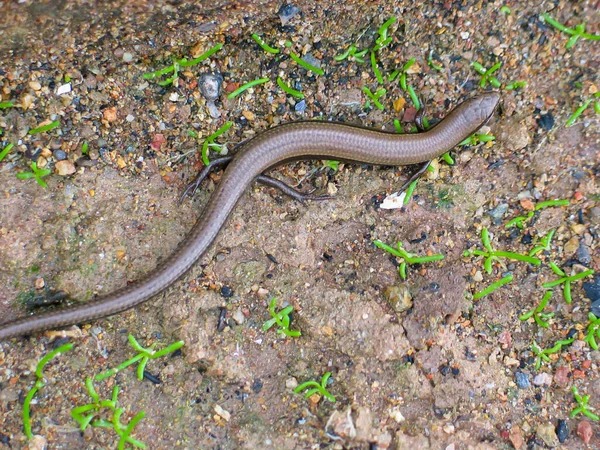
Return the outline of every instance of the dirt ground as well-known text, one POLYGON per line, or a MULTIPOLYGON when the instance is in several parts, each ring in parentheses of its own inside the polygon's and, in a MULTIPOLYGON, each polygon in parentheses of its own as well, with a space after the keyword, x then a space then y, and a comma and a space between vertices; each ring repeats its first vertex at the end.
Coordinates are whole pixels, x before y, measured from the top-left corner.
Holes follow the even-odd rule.
POLYGON ((600 268, 598 246, 600 133, 592 102, 570 128, 564 125, 573 112, 599 89, 600 42, 582 39, 566 50, 568 35, 539 20, 544 11, 572 28, 585 20, 588 32, 600 34, 600 2, 427 1, 419 2, 311 0, 283 8, 275 1, 0 1, 0 101, 15 104, 0 111, 0 151, 11 142, 16 145, 0 163, 0 315, 5 322, 25 314, 29 298, 64 291, 77 301, 87 301, 139 278, 172 252, 194 224, 222 172, 216 171, 193 198, 178 203, 182 192, 202 166, 200 150, 205 139, 229 120, 234 126, 217 140, 233 153, 235 144, 279 123, 305 119, 336 120, 393 131, 396 118, 409 130, 416 111, 407 92, 387 76, 415 57, 405 79, 427 105, 426 114, 434 124, 460 101, 488 89, 470 63, 476 60, 486 68, 503 63, 494 74, 501 84, 502 106, 489 125, 496 141, 453 150, 456 165, 439 164, 439 170, 420 182, 410 203, 402 209, 380 209, 380 202, 404 182, 414 169, 344 165, 335 171, 314 160, 276 168, 272 175, 300 188, 334 195, 332 200, 302 204, 258 184, 246 193, 209 251, 174 286, 135 309, 59 333, 47 332, 0 343, 0 448, 99 449, 116 447, 119 437, 112 428, 89 427, 82 433, 70 415, 73 408, 90 402, 84 381, 136 355, 126 339, 131 332, 142 345, 163 348, 179 339, 186 342, 182 350, 149 362, 146 370, 162 382, 138 381, 131 367, 95 385, 102 399, 118 384, 124 424, 142 410, 147 414, 131 434, 152 449, 322 449, 483 449, 600 448, 600 427, 595 419, 569 415, 576 406, 572 385, 600 411, 600 355, 586 340, 591 300, 582 287, 600 284, 593 276, 572 283, 572 304, 567 304, 558 285, 543 312, 554 312, 547 328, 518 317, 541 303, 544 283, 556 279, 548 263, 554 262, 569 275, 600 268), (481 229, 489 229, 494 249, 527 254, 551 229, 556 231, 538 266, 508 259, 494 262, 492 275, 485 272, 482 257, 464 257, 464 250, 482 249, 481 229), (365 85, 374 93, 380 88, 367 53, 364 61, 333 59, 355 42, 359 50, 374 47, 379 27, 392 16, 398 19, 387 31, 393 41, 376 54, 385 89, 382 112, 362 93, 365 85), (26 441, 21 407, 35 380, 35 366, 42 356, 67 341, 75 346, 45 367, 45 384, 31 405, 33 441, 26 441), (219 42, 224 48, 200 64, 182 68, 173 86, 142 76, 173 63, 173 58, 196 57, 219 42), (376 239, 420 255, 443 253, 444 260, 409 267, 406 281, 399 276, 397 259, 372 245, 376 239), (303 335, 289 338, 262 329, 273 296, 278 309, 293 305, 291 327, 303 335), (327 389, 337 401, 314 395, 308 399, 292 390, 301 382, 320 379, 327 371, 332 373, 327 389), (568 199, 571 204, 538 210, 522 229, 504 227, 509 220, 550 199, 568 199), (202 73, 218 74, 224 80, 214 105, 201 92, 202 73), (46 187, 14 175, 30 170, 31 161, 51 170, 46 187), (537 364, 532 342, 545 350, 572 336, 573 341, 537 364), (477 300, 472 295, 511 273, 513 282, 477 300), (324 70, 324 76, 301 68, 288 57, 291 50, 324 70), (271 80, 230 100, 227 95, 244 83, 263 77, 271 80), (276 84, 277 76, 305 94, 304 101, 285 94, 276 84), (253 32, 282 52, 276 55, 263 51, 251 37, 253 32), (60 127, 37 135, 27 131, 57 119, 60 127), (511 91, 505 85, 524 80, 528 85, 511 91))

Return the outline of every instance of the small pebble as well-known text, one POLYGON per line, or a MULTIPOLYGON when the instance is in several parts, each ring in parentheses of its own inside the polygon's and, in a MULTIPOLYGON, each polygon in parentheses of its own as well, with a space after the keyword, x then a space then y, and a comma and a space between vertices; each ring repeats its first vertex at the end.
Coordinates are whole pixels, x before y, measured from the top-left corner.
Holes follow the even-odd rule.
POLYGON ((386 299, 395 311, 400 313, 406 311, 412 307, 412 296, 409 290, 406 285, 401 285, 397 286, 390 286, 386 288, 383 292, 386 299))
POLYGON ((593 435, 593 431, 591 426, 589 422, 585 420, 583 420, 578 424, 577 429, 577 434, 584 442, 587 445, 590 441, 593 435))
POLYGON ((559 419, 557 424, 556 431, 557 436, 560 442, 560 443, 564 443, 568 438, 569 434, 569 431, 566 420, 562 419, 559 419))
POLYGON ((591 261, 592 259, 587 245, 586 245, 582 242, 580 242, 580 244, 577 250, 576 254, 578 259, 581 264, 587 265, 592 262, 591 261))
POLYGON ((126 62, 131 62, 133 58, 133 55, 131 53, 127 52, 126 51, 123 55, 123 61, 126 62))
POLYGON ((216 100, 219 96, 221 87, 223 80, 223 76, 219 73, 203 73, 199 79, 199 86, 201 94, 208 100, 212 101, 216 100))
POLYGON ((244 323, 245 319, 245 317, 241 308, 237 308, 233 314, 232 317, 235 322, 240 325, 244 323))
POLYGON ((537 436, 542 439, 547 446, 552 448, 558 446, 559 444, 558 438, 555 429, 553 425, 549 423, 544 423, 546 424, 541 424, 537 427, 536 432, 537 436))
POLYGON ((306 108, 306 103, 304 99, 294 105, 294 107, 295 111, 299 113, 304 111, 306 108))
POLYGON ((583 283, 583 289, 585 293, 586 298, 590 299, 592 302, 596 302, 600 301, 600 274, 594 276, 593 281, 587 281, 583 283))
POLYGON ((285 4, 280 7, 278 13, 279 17, 283 27, 296 15, 301 11, 295 4, 285 4))
POLYGON ((62 176, 66 176, 74 174, 76 171, 75 165, 72 161, 65 159, 66 160, 61 160, 56 162, 55 164, 55 168, 58 175, 62 176))
POLYGON ((223 297, 228 298, 232 297, 233 296, 233 292, 231 288, 227 286, 223 286, 221 289, 220 293, 223 297))
POLYGON ((545 113, 547 114, 542 114, 537 121, 539 127, 546 131, 550 131, 553 127, 555 122, 554 119, 553 115, 550 113, 545 113))
POLYGON ((515 373, 515 381, 517 385, 520 389, 526 389, 530 387, 530 384, 529 375, 526 374, 522 372, 519 371, 515 373))
POLYGON ((52 155, 56 161, 61 161, 67 159, 67 153, 62 150, 55 150, 52 155))
POLYGON ((503 203, 488 212, 494 219, 501 219, 507 211, 509 206, 507 203, 503 203))

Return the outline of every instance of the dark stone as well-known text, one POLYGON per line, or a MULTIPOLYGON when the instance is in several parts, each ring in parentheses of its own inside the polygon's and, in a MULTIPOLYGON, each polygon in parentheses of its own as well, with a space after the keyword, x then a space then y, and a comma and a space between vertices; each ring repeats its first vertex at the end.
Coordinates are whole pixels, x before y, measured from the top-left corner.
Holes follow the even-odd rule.
POLYGON ((67 159, 67 155, 64 151, 59 149, 60 150, 56 150, 53 152, 53 156, 56 161, 64 160, 67 159))
POLYGON ((519 371, 515 373, 515 381, 517 385, 520 389, 526 389, 530 387, 530 384, 529 375, 519 371))
POLYGON ((556 429, 556 433, 560 443, 564 443, 568 438, 569 434, 569 432, 566 420, 560 419, 559 418, 556 429))
POLYGON ((600 275, 596 275, 593 279, 593 281, 583 283, 583 287, 586 297, 595 303, 600 301, 600 275))
POLYGON ((541 114, 537 121, 539 127, 546 131, 550 131, 553 127, 555 122, 553 116, 550 112, 545 114, 541 114))
POLYGON ((223 286, 220 292, 223 297, 228 298, 233 296, 233 292, 231 288, 227 286, 223 286))

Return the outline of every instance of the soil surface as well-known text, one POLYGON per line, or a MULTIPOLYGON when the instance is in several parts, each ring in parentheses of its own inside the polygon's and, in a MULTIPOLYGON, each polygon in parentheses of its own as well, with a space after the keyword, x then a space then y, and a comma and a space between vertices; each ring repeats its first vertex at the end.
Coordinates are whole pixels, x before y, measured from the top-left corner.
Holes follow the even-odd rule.
MULTIPOLYGON (((62 290, 72 302, 88 301, 142 277, 173 252, 194 224, 223 172, 215 170, 194 197, 179 203, 182 192, 202 167, 201 148, 205 140, 229 120, 234 125, 214 141, 233 154, 237 144, 277 124, 297 120, 335 120, 393 131, 395 118, 409 132, 416 110, 408 92, 411 88, 426 105, 425 115, 433 125, 460 101, 492 88, 502 93, 502 105, 485 130, 497 139, 454 149, 455 166, 441 162, 419 183, 410 202, 400 209, 380 209, 381 200, 399 188, 415 169, 342 164, 335 170, 319 161, 298 162, 275 169, 271 175, 306 192, 328 193, 333 199, 302 204, 269 187, 253 186, 242 198, 209 251, 175 285, 135 309, 90 323, 0 343, 0 448, 115 449, 120 438, 113 428, 88 426, 83 432, 70 415, 74 407, 92 403, 84 381, 137 355, 126 337, 131 333, 142 346, 160 349, 180 340, 186 344, 178 351, 149 361, 146 370, 157 379, 138 381, 133 365, 94 385, 101 399, 108 399, 117 384, 123 425, 143 410, 146 414, 130 434, 151 449, 272 449, 364 448, 419 449, 600 448, 600 427, 594 417, 568 417, 577 406, 572 386, 600 411, 600 354, 590 336, 598 329, 588 314, 600 291, 600 279, 589 276, 570 283, 572 303, 565 302, 564 283, 557 285, 546 306, 530 317, 520 317, 541 304, 546 284, 558 278, 549 263, 571 276, 600 267, 598 246, 600 145, 598 85, 600 42, 581 38, 567 50, 569 36, 539 18, 544 12, 572 29, 586 21, 586 32, 600 34, 600 3, 596 0, 576 2, 408 2, 311 0, 285 6, 275 1, 0 1, 0 102, 13 102, 0 110, 0 150, 14 144, 0 163, 0 316, 5 322, 29 314, 33 302, 46 301, 62 290), (68 341, 75 346, 46 365, 43 386, 31 401, 32 440, 26 440, 22 414, 25 397, 36 381, 35 366, 44 355, 68 341), (489 230, 492 248, 526 255, 540 244, 539 265, 503 258, 493 260, 488 275, 481 255, 464 256, 465 250, 487 251, 480 241, 483 229, 489 230), (408 265, 405 281, 397 269, 402 260, 374 246, 376 239, 420 256, 443 254, 444 260, 408 265), (302 331, 298 338, 263 329, 272 297, 278 311, 292 305, 290 329, 302 331), (182 58, 193 59, 219 43, 223 48, 196 65, 181 64, 173 83, 163 83, 170 75, 143 77, 182 58), (335 402, 317 393, 307 398, 293 389, 306 381, 318 381, 330 371, 327 387, 335 402), (391 40, 373 54, 380 81, 367 54, 335 60, 355 43, 358 54, 390 36, 391 40), (490 85, 481 86, 473 61, 488 69, 501 62, 490 85), (478 299, 472 295, 510 274, 512 282, 478 299), (32 163, 51 172, 38 182, 18 174, 30 172, 32 163), (229 99, 235 88, 264 76, 270 80, 229 99), (289 57, 292 52, 325 72, 321 75, 300 66, 289 57), (304 94, 304 100, 283 92, 276 78, 304 94), (566 120, 589 98, 590 104, 569 128, 566 120), (280 53, 265 52, 250 35, 254 33, 280 53), (28 132, 55 120, 60 126, 38 134, 28 132), (220 88, 214 101, 205 88, 211 79, 220 88), (524 215, 523 227, 505 227, 509 220, 524 215), (543 201, 565 199, 569 204, 544 207, 543 201), (398 18, 386 31, 379 29, 390 17, 398 18), (378 96, 383 110, 363 90, 378 96), (396 75, 412 57, 416 63, 396 75), (515 81, 528 83, 510 90, 515 81)), ((110 408, 103 408, 94 419, 112 419, 110 408)))

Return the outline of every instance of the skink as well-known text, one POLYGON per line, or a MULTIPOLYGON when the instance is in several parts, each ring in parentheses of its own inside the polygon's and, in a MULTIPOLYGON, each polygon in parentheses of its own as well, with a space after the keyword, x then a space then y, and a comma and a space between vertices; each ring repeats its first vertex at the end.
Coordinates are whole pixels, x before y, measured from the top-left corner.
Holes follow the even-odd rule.
POLYGON ((185 239, 169 257, 143 278, 120 289, 92 301, 51 312, 33 315, 0 325, 0 339, 86 322, 115 314, 136 306, 157 294, 172 284, 180 277, 203 255, 214 240, 241 196, 256 177, 269 169, 289 161, 312 159, 331 159, 377 165, 393 166, 414 164, 430 160, 448 151, 479 129, 493 114, 500 100, 499 93, 485 93, 460 104, 432 129, 419 134, 398 134, 332 122, 308 121, 287 123, 270 129, 243 143, 225 171, 221 181, 210 198, 201 216, 185 239))

